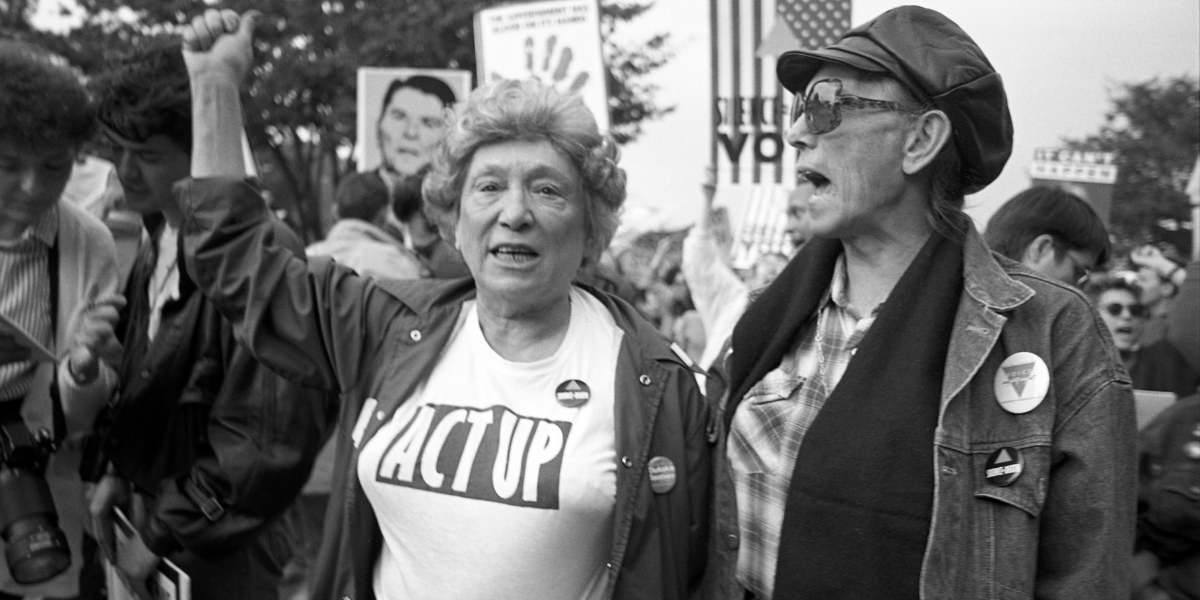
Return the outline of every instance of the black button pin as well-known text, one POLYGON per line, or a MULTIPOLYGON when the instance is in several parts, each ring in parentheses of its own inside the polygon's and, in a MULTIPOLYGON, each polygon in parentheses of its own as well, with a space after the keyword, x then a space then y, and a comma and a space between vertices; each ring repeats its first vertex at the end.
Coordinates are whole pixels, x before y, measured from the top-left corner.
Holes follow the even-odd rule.
POLYGON ((563 382, 556 388, 556 399, 561 406, 568 408, 576 408, 581 406, 587 402, 590 398, 590 389, 587 384, 579 380, 572 379, 563 382))
POLYGON ((1023 457, 1018 449, 1006 447, 993 452, 989 457, 985 465, 985 478, 988 483, 1001 487, 1010 485, 1019 478, 1023 470, 1023 457))

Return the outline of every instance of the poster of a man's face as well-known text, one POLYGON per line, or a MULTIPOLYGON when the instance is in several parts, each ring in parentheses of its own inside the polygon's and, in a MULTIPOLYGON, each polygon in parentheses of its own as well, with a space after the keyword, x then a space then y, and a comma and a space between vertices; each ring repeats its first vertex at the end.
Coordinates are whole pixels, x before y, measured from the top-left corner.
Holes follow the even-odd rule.
POLYGON ((414 174, 429 163, 433 151, 444 134, 449 109, 469 93, 470 75, 466 71, 368 68, 359 70, 358 85, 358 137, 360 154, 359 169, 365 171, 380 168, 389 173, 399 175, 414 174))

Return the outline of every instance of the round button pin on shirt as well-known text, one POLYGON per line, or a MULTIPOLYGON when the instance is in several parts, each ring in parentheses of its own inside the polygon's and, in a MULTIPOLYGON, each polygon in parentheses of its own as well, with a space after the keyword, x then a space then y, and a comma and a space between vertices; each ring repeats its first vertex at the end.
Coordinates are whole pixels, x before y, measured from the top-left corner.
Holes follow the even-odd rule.
POLYGON ((661 456, 657 456, 650 459, 648 466, 649 476, 652 490, 658 494, 664 494, 672 490, 676 482, 676 470, 672 461, 665 457, 661 456))
POLYGON ((996 400, 1005 411, 1014 414, 1023 414, 1031 411, 1043 402, 1048 391, 1050 379, 1046 362, 1035 354, 1027 352, 1018 352, 1007 357, 997 370, 994 379, 994 392, 996 400))
POLYGON ((556 388, 556 400, 562 406, 568 408, 578 408, 590 400, 590 388, 585 382, 578 380, 572 379, 563 382, 556 388))
POLYGON ((1008 486, 1017 480, 1023 472, 1023 458, 1019 450, 1010 447, 1006 447, 995 451, 990 455, 985 464, 985 479, 988 483, 1001 487, 1008 486))

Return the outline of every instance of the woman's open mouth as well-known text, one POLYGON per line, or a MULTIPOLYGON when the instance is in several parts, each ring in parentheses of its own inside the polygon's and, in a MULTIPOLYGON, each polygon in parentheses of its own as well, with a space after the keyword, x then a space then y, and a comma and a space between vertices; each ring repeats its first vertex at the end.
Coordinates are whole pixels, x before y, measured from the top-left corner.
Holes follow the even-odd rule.
POLYGON ((499 244, 489 249, 489 254, 496 258, 502 262, 515 265, 520 265, 533 261, 541 255, 532 248, 528 246, 520 244, 499 244))

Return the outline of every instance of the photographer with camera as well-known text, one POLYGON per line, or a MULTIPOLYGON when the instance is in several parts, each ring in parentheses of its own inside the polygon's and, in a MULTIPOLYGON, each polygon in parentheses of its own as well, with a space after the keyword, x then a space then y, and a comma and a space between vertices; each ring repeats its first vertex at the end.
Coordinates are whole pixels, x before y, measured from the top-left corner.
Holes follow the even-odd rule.
POLYGON ((5 555, 0 564, 0 600, 25 597, 72 598, 79 596, 86 507, 79 472, 82 439, 117 383, 114 369, 120 354, 113 332, 120 306, 116 252, 110 233, 99 220, 60 198, 81 146, 94 132, 94 111, 86 93, 73 74, 36 46, 0 41, 0 155, 0 316, 0 448, 0 545, 5 555))

